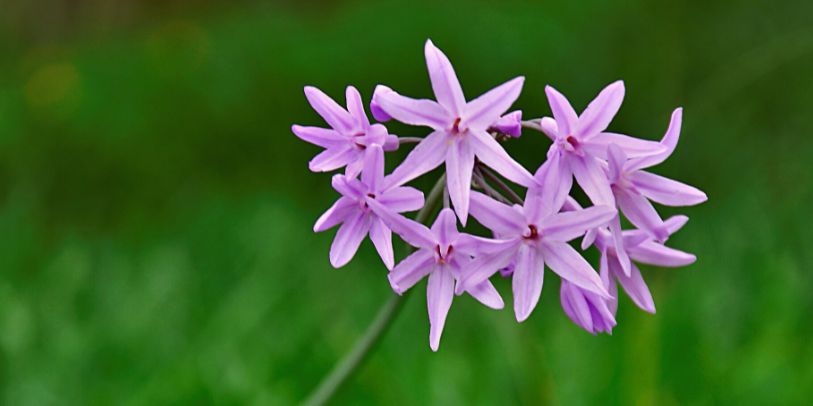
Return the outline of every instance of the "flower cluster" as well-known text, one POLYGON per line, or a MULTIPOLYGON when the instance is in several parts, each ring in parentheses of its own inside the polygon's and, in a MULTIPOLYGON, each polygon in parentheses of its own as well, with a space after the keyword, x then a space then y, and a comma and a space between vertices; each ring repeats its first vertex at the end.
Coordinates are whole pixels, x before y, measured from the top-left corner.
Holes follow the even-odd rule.
POLYGON ((313 231, 323 231, 340 224, 330 250, 330 262, 337 269, 350 261, 367 234, 388 270, 391 287, 400 295, 428 276, 427 300, 430 325, 430 347, 436 351, 453 297, 466 292, 488 307, 500 309, 505 303, 489 279, 497 272, 512 279, 513 307, 519 323, 528 318, 540 299, 546 265, 561 278, 561 304, 568 317, 590 333, 611 332, 615 324, 619 284, 637 306, 653 314, 656 308, 636 263, 673 267, 691 264, 696 257, 663 244, 689 220, 683 215, 663 220, 651 202, 669 206, 690 206, 706 201, 706 195, 698 189, 643 170, 663 162, 675 150, 682 120, 682 109, 676 109, 660 143, 606 131, 624 99, 624 82, 610 83, 579 115, 561 93, 549 86, 545 89, 553 116, 523 121, 521 111, 506 113, 521 93, 524 77, 517 77, 467 102, 449 59, 430 41, 426 41, 425 56, 435 100, 408 98, 381 84, 375 89, 370 105, 372 116, 382 123, 394 119, 405 124, 430 128, 430 133, 420 140, 392 135, 383 124, 371 124, 358 91, 352 86, 346 89, 346 110, 316 88, 305 87, 305 97, 331 128, 293 126, 292 131, 301 139, 326 149, 309 162, 311 171, 326 172, 344 168, 344 173, 333 175, 332 186, 342 196, 317 220, 313 231), (523 128, 541 132, 552 140, 545 162, 532 174, 508 154, 500 142, 519 137, 523 128), (404 184, 444 164, 444 206, 430 228, 402 214, 431 207, 421 191, 404 184), (385 174, 385 153, 418 140, 417 144, 391 174, 385 174), (396 265, 391 241, 393 232, 417 250, 396 265), (581 237, 581 250, 594 247, 601 253, 598 273, 569 242, 581 237), (480 237, 458 230, 458 222, 465 228, 469 214, 494 234, 480 237), (584 209, 570 194, 574 178, 593 205, 584 209), (525 188, 524 200, 503 179, 525 188), (636 228, 622 231, 621 214, 636 228))

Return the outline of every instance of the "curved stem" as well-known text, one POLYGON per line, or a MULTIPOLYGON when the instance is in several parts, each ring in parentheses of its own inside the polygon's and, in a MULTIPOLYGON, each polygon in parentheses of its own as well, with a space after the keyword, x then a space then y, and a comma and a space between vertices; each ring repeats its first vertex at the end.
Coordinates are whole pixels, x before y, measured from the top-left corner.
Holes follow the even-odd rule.
MULTIPOLYGON (((314 406, 326 404, 349 378, 357 371, 371 353, 397 316, 409 296, 409 291, 402 296, 396 295, 390 298, 379 310, 375 318, 364 334, 356 343, 353 348, 333 369, 320 383, 304 402, 305 405, 314 406)), ((440 199, 445 185, 445 174, 437 181, 426 200, 424 206, 417 214, 416 221, 424 224, 440 199)), ((414 248, 407 246, 407 251, 411 252, 414 248)))
POLYGON ((400 144, 418 143, 423 140, 423 138, 417 137, 399 137, 398 139, 400 144))
POLYGON ((501 190, 507 197, 515 203, 519 204, 523 204, 523 199, 512 189, 500 179, 488 168, 480 164, 481 173, 486 180, 495 184, 497 188, 501 190))

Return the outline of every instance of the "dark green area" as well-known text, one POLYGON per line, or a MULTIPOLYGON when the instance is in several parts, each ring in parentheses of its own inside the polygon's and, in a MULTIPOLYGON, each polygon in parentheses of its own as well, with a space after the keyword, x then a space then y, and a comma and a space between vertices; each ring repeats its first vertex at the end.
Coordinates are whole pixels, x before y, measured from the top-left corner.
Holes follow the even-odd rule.
MULTIPOLYGON (((302 86, 309 83, 340 99, 347 84, 357 85, 367 99, 376 83, 385 83, 407 95, 430 96, 421 47, 429 37, 451 57, 469 98, 516 75, 526 75, 526 88, 516 105, 528 117, 549 115, 543 88, 554 84, 580 109, 607 83, 620 78, 626 81, 627 99, 611 129, 652 139, 661 137, 673 107, 685 107, 683 136, 674 156, 655 171, 700 187, 711 199, 702 206, 661 212, 689 214, 691 221, 669 244, 698 255, 697 263, 681 270, 644 268, 659 311, 653 317, 623 299, 614 335, 593 337, 572 324, 560 310, 557 278, 549 272, 540 306, 526 323, 517 324, 510 309, 490 311, 467 296, 455 299, 439 353, 429 351, 424 282, 362 372, 341 392, 337 404, 803 404, 813 395, 812 298, 813 184, 813 8, 809 2, 707 1, 548 3, 439 1, 314 3, 179 4, 164 8, 120 1, 121 11, 94 1, 74 9, 54 0, 18 4, 2 17, 0 76, 0 403, 14 405, 83 404, 291 404, 301 400, 361 334, 391 292, 371 244, 365 242, 355 260, 343 270, 330 269, 327 254, 333 232, 312 234, 312 223, 335 198, 327 174, 308 173, 307 162, 318 150, 290 134, 291 123, 322 125, 303 97, 302 86)), ((541 163, 549 142, 539 134, 527 133, 506 148, 531 169, 541 163)), ((424 129, 392 125, 392 132, 423 137, 424 129)), ((433 180, 429 174, 415 183, 426 190, 433 180)), ((509 298, 510 285, 500 279, 497 287, 509 298)))

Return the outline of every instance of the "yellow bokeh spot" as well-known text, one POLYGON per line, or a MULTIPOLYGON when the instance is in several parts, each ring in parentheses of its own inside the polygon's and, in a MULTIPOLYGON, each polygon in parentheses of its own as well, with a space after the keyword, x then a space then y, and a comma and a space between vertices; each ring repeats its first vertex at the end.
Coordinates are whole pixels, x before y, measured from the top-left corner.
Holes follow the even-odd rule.
POLYGON ((30 105, 38 107, 52 105, 61 102, 71 95, 76 92, 79 79, 78 73, 74 65, 70 63, 56 63, 43 66, 34 71, 26 83, 25 88, 25 95, 26 99, 30 105))

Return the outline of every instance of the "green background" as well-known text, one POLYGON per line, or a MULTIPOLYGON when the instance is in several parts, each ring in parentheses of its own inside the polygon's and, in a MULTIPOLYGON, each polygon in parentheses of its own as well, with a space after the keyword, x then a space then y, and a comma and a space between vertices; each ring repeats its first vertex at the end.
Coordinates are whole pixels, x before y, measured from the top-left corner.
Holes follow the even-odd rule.
MULTIPOLYGON (((514 1, 190 2, 4 1, 0 31, 0 403, 12 405, 89 404, 289 404, 299 402, 361 334, 391 293, 384 270, 368 241, 345 269, 330 269, 327 252, 334 232, 312 234, 312 223, 335 198, 327 174, 310 174, 306 163, 319 149, 293 137, 290 124, 322 125, 303 97, 302 87, 309 83, 340 99, 347 84, 358 86, 366 100, 378 82, 413 96, 431 96, 421 49, 429 37, 452 59, 469 98, 519 74, 528 77, 517 105, 528 118, 550 114, 542 89, 554 84, 580 109, 605 85, 619 78, 626 81, 627 99, 610 129, 656 140, 663 134, 673 107, 685 106, 683 135, 675 155, 655 171, 706 190, 710 200, 701 206, 661 212, 689 214, 691 221, 669 244, 698 255, 695 265, 679 269, 643 268, 659 312, 650 316, 622 298, 615 333, 594 337, 575 326, 560 310, 557 279, 549 272, 540 305, 528 321, 517 325, 510 308, 493 312, 466 296, 454 300, 439 353, 429 350, 424 283, 419 284, 400 317, 360 373, 340 392, 337 403, 366 404, 734 404, 807 403, 813 393, 812 298, 813 187, 813 7, 809 1, 607 1, 526 3, 514 1)), ((541 163, 550 141, 530 131, 506 148, 530 169, 541 163)), ((394 125, 389 128, 400 135, 423 136, 427 130, 394 125)), ((426 190, 436 176, 428 174, 414 183, 426 190)), ((510 284, 497 279, 498 289, 509 299, 510 284)), ((405 152, 388 155, 390 166, 405 152)))

